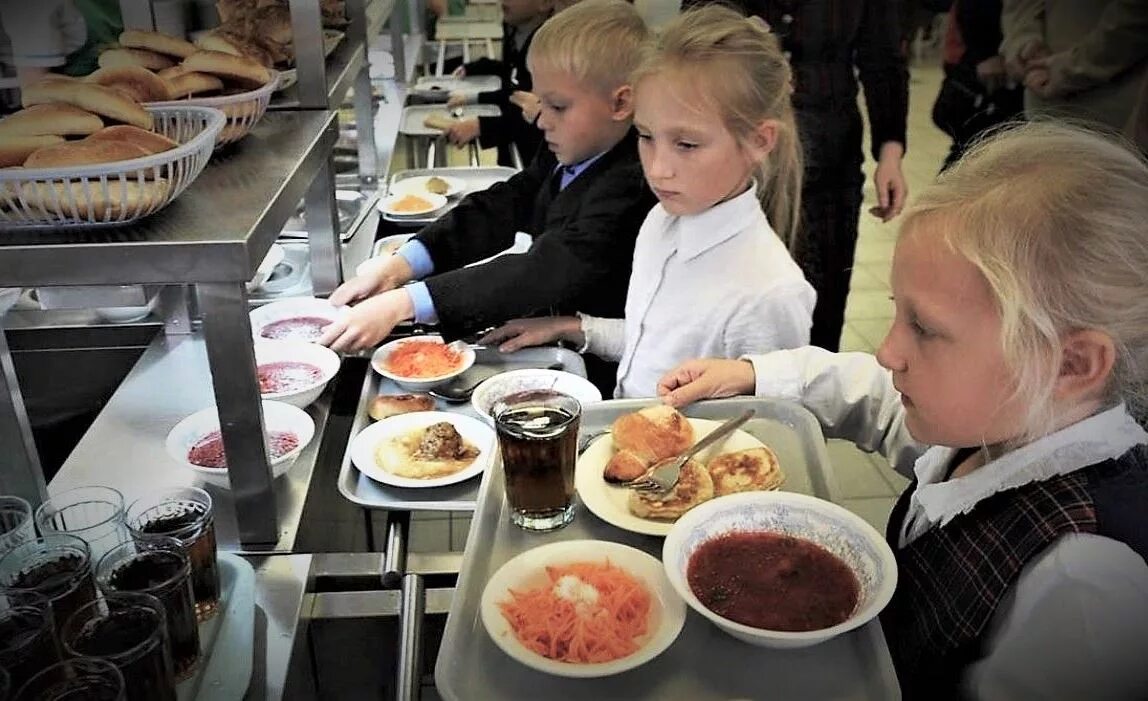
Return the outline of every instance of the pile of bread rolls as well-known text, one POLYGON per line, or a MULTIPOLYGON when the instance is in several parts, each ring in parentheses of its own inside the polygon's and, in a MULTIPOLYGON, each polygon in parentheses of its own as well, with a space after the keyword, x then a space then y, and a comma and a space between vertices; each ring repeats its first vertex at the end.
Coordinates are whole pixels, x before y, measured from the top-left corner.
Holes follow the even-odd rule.
MULTIPOLYGON (((206 48, 232 53, 236 51, 261 61, 266 66, 293 64, 295 56, 291 18, 288 0, 218 0, 216 5, 222 24, 197 43, 206 48)), ((344 0, 319 0, 323 27, 338 28, 346 26, 344 0)))

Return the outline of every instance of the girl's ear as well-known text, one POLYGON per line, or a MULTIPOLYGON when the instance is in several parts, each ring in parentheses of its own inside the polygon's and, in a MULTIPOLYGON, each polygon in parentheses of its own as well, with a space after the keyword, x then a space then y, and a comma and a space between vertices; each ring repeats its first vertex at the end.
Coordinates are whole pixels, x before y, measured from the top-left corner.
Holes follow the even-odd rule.
POLYGON ((1069 333, 1062 338, 1061 362, 1055 388, 1055 399, 1070 404, 1101 399, 1108 386, 1115 362, 1115 346, 1111 336, 1098 330, 1086 329, 1069 333))
POLYGON ((633 118, 633 89, 631 85, 622 85, 614 90, 610 97, 612 117, 616 121, 625 121, 633 118))
POLYGON ((779 130, 783 128, 781 122, 773 119, 766 119, 761 122, 751 134, 747 146, 754 162, 761 162, 775 149, 779 136, 779 130))

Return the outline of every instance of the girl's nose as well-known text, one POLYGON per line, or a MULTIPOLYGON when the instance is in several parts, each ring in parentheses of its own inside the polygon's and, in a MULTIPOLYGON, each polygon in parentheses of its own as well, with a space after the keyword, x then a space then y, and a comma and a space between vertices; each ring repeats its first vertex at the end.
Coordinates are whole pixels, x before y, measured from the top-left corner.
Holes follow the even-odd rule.
POLYGON ((651 146, 647 160, 647 176, 652 179, 659 180, 663 180, 672 177, 673 173, 673 169, 668 158, 661 154, 659 149, 651 146))

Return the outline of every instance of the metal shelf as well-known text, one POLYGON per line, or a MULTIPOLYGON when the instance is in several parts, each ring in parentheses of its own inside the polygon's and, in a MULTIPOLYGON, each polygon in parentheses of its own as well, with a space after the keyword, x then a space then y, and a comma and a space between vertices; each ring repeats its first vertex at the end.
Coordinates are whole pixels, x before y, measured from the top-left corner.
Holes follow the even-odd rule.
MULTIPOLYGON (((328 91, 328 107, 335 110, 342 104, 358 73, 364 67, 366 48, 357 44, 348 36, 336 48, 326 62, 326 71, 328 91)), ((298 82, 272 99, 267 109, 274 111, 301 109, 298 94, 299 86, 298 82)))
POLYGON ((248 280, 321 168, 327 163, 337 137, 336 114, 324 111, 267 114, 244 140, 214 160, 193 184, 166 209, 135 224, 117 228, 6 233, 0 241, 0 278, 6 286, 82 285, 159 283, 242 282, 248 280))

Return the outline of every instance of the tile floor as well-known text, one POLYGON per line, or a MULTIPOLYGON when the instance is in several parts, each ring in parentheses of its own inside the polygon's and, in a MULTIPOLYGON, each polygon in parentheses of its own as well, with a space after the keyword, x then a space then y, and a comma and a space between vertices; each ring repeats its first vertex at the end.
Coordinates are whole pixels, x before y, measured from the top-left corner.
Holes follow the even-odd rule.
MULTIPOLYGON (((842 350, 874 352, 890 326, 893 314, 889 283, 892 252, 897 238, 898 222, 882 223, 866 214, 875 199, 871 186, 867 184, 851 289, 842 338, 842 350)), ((896 497, 909 482, 893 471, 880 456, 865 454, 846 441, 828 442, 829 455, 836 471, 846 506, 883 532, 888 513, 896 497)), ((931 122, 930 111, 942 78, 939 62, 931 56, 912 68, 908 130, 909 150, 903 167, 911 196, 932 181, 948 149, 949 141, 931 122)), ((469 513, 421 513, 414 516, 409 547, 412 552, 462 551, 470 523, 469 513)), ((865 170, 871 175, 873 165, 870 161, 865 170)))

